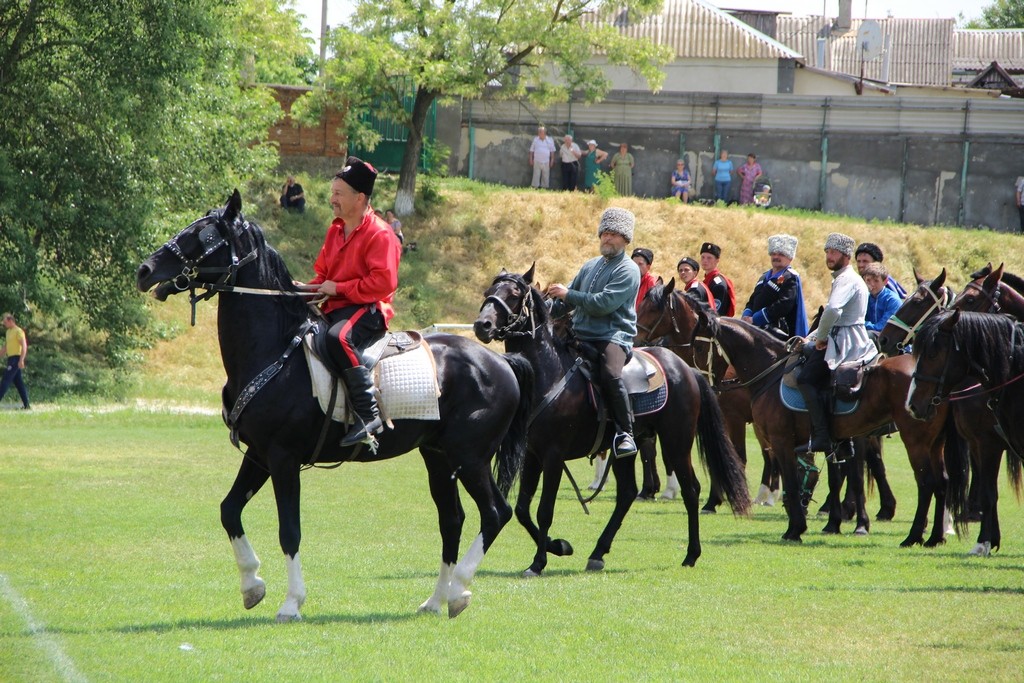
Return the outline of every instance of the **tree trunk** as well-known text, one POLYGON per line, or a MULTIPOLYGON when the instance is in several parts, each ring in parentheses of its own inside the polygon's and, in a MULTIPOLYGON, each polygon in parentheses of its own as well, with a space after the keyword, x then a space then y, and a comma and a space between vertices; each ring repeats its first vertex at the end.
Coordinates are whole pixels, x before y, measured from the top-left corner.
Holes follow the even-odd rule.
POLYGON ((396 215, 403 216, 411 214, 414 209, 414 200, 419 160, 423 147, 423 137, 427 115, 437 95, 436 91, 419 88, 416 93, 409 130, 409 136, 406 143, 400 173, 394 209, 396 215))

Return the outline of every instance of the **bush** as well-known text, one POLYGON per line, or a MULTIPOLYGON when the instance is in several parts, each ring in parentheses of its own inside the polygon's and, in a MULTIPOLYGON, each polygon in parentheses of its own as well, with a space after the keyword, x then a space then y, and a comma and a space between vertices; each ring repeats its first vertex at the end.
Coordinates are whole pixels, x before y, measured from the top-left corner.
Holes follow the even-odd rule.
POLYGON ((613 177, 611 172, 598 170, 596 174, 596 181, 593 192, 603 199, 610 199, 619 196, 615 186, 613 177))

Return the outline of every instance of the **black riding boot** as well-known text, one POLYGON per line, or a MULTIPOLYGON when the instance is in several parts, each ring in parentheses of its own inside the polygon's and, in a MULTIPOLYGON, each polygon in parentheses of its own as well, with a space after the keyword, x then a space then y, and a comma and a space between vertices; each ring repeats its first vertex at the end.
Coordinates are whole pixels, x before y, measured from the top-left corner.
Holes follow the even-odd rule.
POLYGON ((632 434, 633 415, 628 393, 621 378, 617 380, 606 380, 607 402, 616 429, 616 433, 613 439, 613 453, 616 458, 631 456, 637 454, 637 447, 632 434))
POLYGON ((829 429, 829 394, 810 385, 800 384, 799 388, 804 398, 811 425, 811 437, 808 449, 811 452, 820 452, 829 453, 832 449, 832 441, 829 429))
POLYGON ((355 414, 355 422, 340 442, 341 447, 351 446, 371 439, 373 434, 382 430, 382 425, 374 393, 374 385, 369 371, 364 366, 360 365, 344 370, 342 376, 348 388, 350 400, 355 414))

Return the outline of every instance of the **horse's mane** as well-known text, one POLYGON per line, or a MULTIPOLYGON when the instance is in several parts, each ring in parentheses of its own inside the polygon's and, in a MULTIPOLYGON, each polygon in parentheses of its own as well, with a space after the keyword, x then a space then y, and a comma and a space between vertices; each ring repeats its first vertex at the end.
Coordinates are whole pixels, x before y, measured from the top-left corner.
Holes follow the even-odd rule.
MULTIPOLYGON (((253 265, 257 268, 259 282, 264 288, 293 292, 298 291, 283 259, 277 251, 267 243, 262 227, 254 221, 246 219, 241 215, 229 226, 235 250, 240 255, 256 251, 257 259, 253 265)), ((302 320, 306 318, 308 310, 303 298, 295 296, 278 296, 273 298, 279 302, 287 315, 302 320)), ((220 218, 224 218, 221 210, 220 218)))
MULTIPOLYGON (((768 332, 737 318, 725 318, 724 320, 737 325, 751 335, 759 344, 772 351, 777 351, 785 348, 785 343, 768 332)), ((697 313, 703 312, 708 320, 709 336, 716 336, 722 323, 722 318, 713 307, 709 304, 694 297, 684 295, 683 298, 693 311, 697 313)))
POLYGON ((1001 278, 1001 282, 1006 284, 1018 293, 1024 294, 1024 278, 1012 273, 1004 272, 1001 278))
MULTIPOLYGON (((1019 324, 1010 317, 988 313, 960 312, 960 316, 952 331, 953 340, 959 350, 987 370, 991 379, 1006 378, 1019 373, 1024 366, 1024 330, 1018 330, 1015 336, 1013 328, 1019 324)), ((927 356, 933 349, 940 331, 938 327, 952 315, 955 311, 944 311, 926 320, 914 342, 914 357, 927 356)))

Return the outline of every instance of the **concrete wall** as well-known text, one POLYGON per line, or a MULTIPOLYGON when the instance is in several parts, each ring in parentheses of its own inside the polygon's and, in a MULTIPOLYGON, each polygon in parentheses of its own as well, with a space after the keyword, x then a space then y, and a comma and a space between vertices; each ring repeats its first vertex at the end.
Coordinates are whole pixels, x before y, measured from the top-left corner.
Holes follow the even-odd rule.
MULTIPOLYGON (((1019 129, 992 135, 993 124, 985 123, 985 133, 917 133, 907 111, 891 112, 891 99, 886 102, 885 118, 905 127, 905 131, 880 132, 867 124, 867 131, 821 129, 829 121, 818 104, 818 128, 747 125, 752 121, 781 119, 767 115, 768 107, 780 106, 776 97, 764 101, 765 112, 753 112, 744 118, 725 116, 726 106, 716 102, 721 125, 650 126, 624 102, 621 120, 587 123, 588 111, 582 106, 539 112, 474 107, 474 177, 485 181, 516 186, 529 186, 528 149, 538 120, 543 120, 556 140, 571 127, 576 140, 597 139, 600 148, 614 154, 620 142, 627 142, 636 160, 633 189, 639 196, 668 197, 670 174, 682 151, 694 177, 695 198, 711 199, 714 190, 711 174, 717 133, 719 148, 728 150, 738 166, 748 152, 754 152, 772 182, 775 204, 874 219, 887 219, 927 225, 958 225, 1016 231, 1020 226, 1014 201, 1013 180, 1024 172, 1024 135, 1019 129), (968 151, 967 181, 961 194, 965 147, 968 151), (822 191, 823 146, 827 158, 822 191)), ((456 153, 458 174, 468 174, 470 124, 464 110, 462 133, 456 153)), ((964 118, 953 108, 930 115, 936 122, 964 118)), ((672 102, 681 119, 695 121, 702 118, 672 102)), ((558 164, 552 171, 552 188, 562 187, 558 164)), ((733 198, 738 195, 738 181, 733 181, 733 198)), ((636 108, 656 106, 648 102, 636 108)), ((607 101, 599 111, 608 111, 607 101)))

